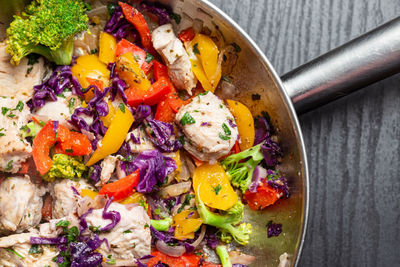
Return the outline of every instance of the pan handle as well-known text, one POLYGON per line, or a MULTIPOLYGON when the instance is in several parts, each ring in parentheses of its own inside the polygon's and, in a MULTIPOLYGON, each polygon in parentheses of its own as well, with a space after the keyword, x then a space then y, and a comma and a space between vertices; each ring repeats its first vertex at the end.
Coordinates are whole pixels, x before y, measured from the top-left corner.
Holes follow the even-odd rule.
POLYGON ((294 104, 296 111, 300 114, 325 104, 375 82, 390 76, 400 71, 400 17, 391 21, 313 60, 297 68, 282 76, 282 81, 287 92, 294 104))

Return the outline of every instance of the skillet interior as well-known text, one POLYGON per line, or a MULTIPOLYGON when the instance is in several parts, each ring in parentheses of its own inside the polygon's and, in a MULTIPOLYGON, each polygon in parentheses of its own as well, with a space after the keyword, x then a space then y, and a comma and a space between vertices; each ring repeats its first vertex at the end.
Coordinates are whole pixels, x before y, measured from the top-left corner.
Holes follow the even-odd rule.
POLYGON ((211 29, 213 24, 218 25, 227 43, 236 42, 241 48, 238 61, 233 71, 234 83, 240 90, 239 95, 234 99, 246 104, 255 116, 266 110, 271 118, 271 122, 279 138, 280 144, 284 152, 284 157, 280 169, 287 176, 291 190, 291 198, 282 200, 261 212, 255 212, 248 209, 246 219, 253 225, 253 233, 250 243, 244 250, 256 256, 256 260, 252 266, 278 266, 280 254, 286 252, 292 256, 291 265, 296 266, 300 255, 306 227, 308 208, 308 177, 306 157, 301 132, 293 106, 290 99, 285 92, 279 78, 272 66, 249 36, 240 29, 238 25, 209 2, 197 0, 178 0, 171 1, 176 13, 186 13, 192 18, 199 18, 211 29), (283 232, 279 237, 267 238, 266 224, 270 220, 283 224, 283 232), (257 101, 252 100, 252 94, 259 94, 262 98, 257 101))
MULTIPOLYGON (((308 210, 308 172, 303 140, 295 112, 290 99, 285 92, 279 78, 272 66, 249 36, 240 29, 238 25, 209 2, 198 0, 174 0, 168 1, 173 7, 175 13, 185 13, 191 17, 200 19, 212 29, 212 24, 218 25, 227 42, 236 42, 241 48, 238 61, 231 75, 235 77, 233 81, 240 90, 240 94, 235 98, 249 107, 254 116, 266 110, 269 114, 274 128, 279 137, 279 141, 285 155, 280 168, 288 179, 291 190, 291 198, 283 200, 261 212, 254 212, 249 209, 246 210, 246 216, 245 221, 252 223, 253 231, 250 244, 242 250, 256 256, 256 260, 252 266, 277 266, 279 262, 279 256, 285 252, 292 256, 291 266, 297 265, 305 233, 308 210), (283 232, 279 237, 267 238, 266 223, 271 220, 283 224, 283 232), (261 100, 252 101, 252 94, 260 94, 261 100)), ((0 39, 4 38, 9 15, 14 13, 23 6, 23 2, 30 2, 18 0, 9 2, 1 0, 0 20, 5 24, 0 24, 0 39)))

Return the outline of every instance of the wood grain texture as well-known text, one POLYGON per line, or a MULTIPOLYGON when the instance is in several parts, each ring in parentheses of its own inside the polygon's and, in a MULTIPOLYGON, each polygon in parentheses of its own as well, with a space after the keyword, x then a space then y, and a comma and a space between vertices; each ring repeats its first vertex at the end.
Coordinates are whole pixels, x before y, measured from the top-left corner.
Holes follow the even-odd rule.
MULTIPOLYGON (((335 102, 301 116, 300 119, 307 148, 310 168, 310 215, 307 235, 300 266, 400 266, 399 250, 400 246, 400 165, 400 75, 396 75, 335 102)), ((275 67, 278 73, 282 74, 306 62, 399 15, 400 11, 400 4, 398 0, 229 0, 210 0, 235 20, 258 44, 275 67)))

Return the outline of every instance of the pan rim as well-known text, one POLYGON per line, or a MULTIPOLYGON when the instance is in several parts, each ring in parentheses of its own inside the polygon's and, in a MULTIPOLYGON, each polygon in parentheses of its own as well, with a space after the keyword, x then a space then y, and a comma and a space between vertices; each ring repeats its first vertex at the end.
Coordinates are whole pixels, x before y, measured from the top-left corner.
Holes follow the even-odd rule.
POLYGON ((287 105, 292 122, 297 132, 297 139, 300 145, 301 159, 302 163, 301 164, 304 171, 304 181, 303 190, 304 194, 303 199, 303 208, 301 232, 299 243, 295 255, 294 254, 295 260, 292 266, 297 266, 300 260, 305 240, 308 225, 309 207, 309 190, 310 186, 309 181, 309 170, 306 149, 303 136, 298 117, 293 104, 286 90, 280 77, 268 59, 252 38, 229 16, 208 0, 196 0, 211 9, 221 17, 243 37, 249 45, 250 48, 254 51, 256 55, 260 57, 262 62, 269 70, 274 82, 279 88, 285 103, 287 105))

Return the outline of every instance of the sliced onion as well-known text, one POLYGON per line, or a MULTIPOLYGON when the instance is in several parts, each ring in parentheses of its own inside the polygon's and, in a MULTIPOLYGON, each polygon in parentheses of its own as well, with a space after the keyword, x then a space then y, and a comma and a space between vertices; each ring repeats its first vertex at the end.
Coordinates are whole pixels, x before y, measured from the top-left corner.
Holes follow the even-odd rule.
POLYGON ((187 192, 191 189, 191 182, 189 181, 185 182, 182 182, 175 184, 167 186, 161 189, 160 192, 161 197, 164 198, 173 197, 181 195, 187 192))
POLYGON ((193 20, 193 29, 195 33, 200 33, 202 31, 203 25, 203 21, 199 19, 198 20, 197 18, 193 20))
POLYGON ((170 256, 175 257, 179 257, 185 253, 186 251, 185 247, 183 246, 170 246, 163 241, 162 240, 158 240, 156 243, 156 248, 161 252, 170 256))
POLYGON ((206 231, 206 225, 203 224, 201 228, 201 231, 199 237, 191 244, 189 245, 191 245, 195 248, 201 243, 205 235, 206 231))
POLYGON ((181 168, 180 179, 184 181, 187 181, 191 176, 192 178, 195 168, 195 166, 191 158, 185 153, 181 153, 181 168))
POLYGON ((217 95, 223 99, 231 99, 235 97, 239 92, 239 91, 234 84, 231 83, 224 80, 221 80, 220 84, 219 85, 217 95))
POLYGON ((249 265, 255 260, 255 256, 245 254, 241 252, 237 251, 230 251, 229 254, 230 259, 232 264, 236 264, 249 265))
POLYGON ((107 7, 108 6, 103 5, 101 6, 96 8, 89 11, 87 14, 89 17, 98 16, 107 15, 108 12, 107 7))

